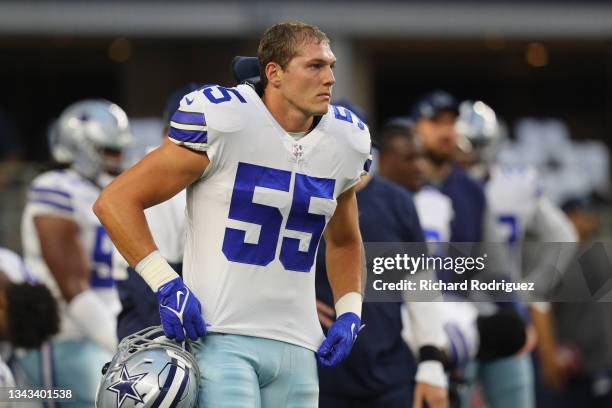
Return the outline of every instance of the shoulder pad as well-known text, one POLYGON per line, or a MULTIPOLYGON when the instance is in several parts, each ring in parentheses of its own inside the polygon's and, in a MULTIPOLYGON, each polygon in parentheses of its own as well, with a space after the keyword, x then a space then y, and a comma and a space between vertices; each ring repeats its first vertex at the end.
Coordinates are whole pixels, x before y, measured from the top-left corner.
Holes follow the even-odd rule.
POLYGON ((360 153, 365 154, 370 154, 371 143, 369 129, 352 111, 344 107, 334 105, 330 105, 327 115, 329 115, 328 120, 328 131, 337 137, 344 140, 354 149, 360 153))
POLYGON ((234 132, 243 128, 244 124, 245 114, 244 114, 247 104, 246 98, 242 95, 243 89, 237 89, 242 87, 227 88, 217 85, 207 86, 197 91, 203 103, 206 123, 209 129, 213 129, 223 132, 234 132))

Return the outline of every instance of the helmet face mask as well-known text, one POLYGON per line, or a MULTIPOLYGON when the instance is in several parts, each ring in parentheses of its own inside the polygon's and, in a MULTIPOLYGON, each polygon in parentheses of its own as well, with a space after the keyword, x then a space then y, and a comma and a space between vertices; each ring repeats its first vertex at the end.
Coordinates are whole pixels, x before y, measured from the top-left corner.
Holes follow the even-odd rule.
POLYGON ((127 116, 123 110, 117 105, 104 100, 84 100, 69 106, 60 116, 50 132, 49 137, 52 154, 57 161, 70 163, 75 170, 84 177, 95 180, 105 173, 112 177, 119 174, 123 168, 123 163, 119 164, 123 150, 131 143, 132 139, 127 116), (116 152, 109 156, 107 152, 116 152))
POLYGON ((123 408, 134 407, 145 408, 153 406, 189 408, 197 406, 200 374, 196 361, 192 354, 175 342, 166 338, 160 326, 146 329, 127 337, 119 343, 118 351, 110 363, 105 366, 102 379, 98 387, 96 398, 96 408, 123 408))

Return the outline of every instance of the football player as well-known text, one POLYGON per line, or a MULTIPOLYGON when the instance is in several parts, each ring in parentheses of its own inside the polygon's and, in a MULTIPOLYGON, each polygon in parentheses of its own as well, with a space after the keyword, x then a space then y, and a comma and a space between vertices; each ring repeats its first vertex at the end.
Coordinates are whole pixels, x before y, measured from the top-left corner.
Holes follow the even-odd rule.
MULTIPOLYGON (((453 213, 451 200, 432 186, 427 185, 422 170, 424 154, 423 147, 418 137, 414 135, 412 122, 405 118, 396 118, 391 120, 383 127, 379 143, 380 151, 380 162, 379 171, 382 176, 399 184, 415 194, 416 209, 427 241, 431 243, 430 254, 443 255, 446 251, 445 244, 449 242, 453 213)), ((448 299, 438 304, 442 311, 445 336, 443 343, 444 363, 447 368, 461 367, 475 357, 482 359, 491 360, 514 354, 523 346, 525 340, 522 322, 515 316, 503 312, 478 317, 476 308, 469 301, 458 299, 448 299)), ((402 313, 404 329, 403 336, 413 349, 417 343, 417 334, 413 327, 414 314, 402 313)))
MULTIPOLYGON (((503 133, 494 111, 482 101, 466 101, 461 104, 457 131, 471 143, 471 170, 484 182, 488 206, 484 223, 484 239, 488 242, 503 242, 508 245, 514 276, 520 279, 522 266, 521 247, 529 233, 534 241, 546 243, 569 243, 553 252, 544 250, 540 254, 542 268, 531 272, 529 278, 552 286, 560 278, 550 274, 549 265, 554 265, 563 272, 576 252, 572 243, 577 242, 577 235, 571 221, 540 191, 536 169, 526 166, 507 166, 495 165, 495 159, 503 143, 503 133)), ((484 386, 485 394, 489 400, 500 400, 509 393, 503 391, 494 377, 503 375, 513 380, 506 381, 507 390, 514 386, 516 396, 523 396, 521 406, 534 406, 533 368, 528 355, 480 365, 478 375, 484 386)), ((554 368, 545 363, 555 361, 550 313, 547 303, 535 303, 531 309, 532 318, 540 343, 538 349, 543 361, 545 375, 552 378, 554 368)))
POLYGON ((206 86, 185 96, 171 120, 170 140, 119 177, 104 190, 93 208, 122 254, 158 295, 162 325, 168 337, 181 341, 187 336, 194 340, 208 333, 196 355, 202 374, 200 406, 294 406, 317 407, 318 390, 316 358, 324 365, 335 365, 346 358, 361 326, 361 281, 363 248, 358 226, 354 185, 358 184, 370 151, 369 129, 349 112, 330 106, 335 58, 326 35, 314 26, 296 22, 274 24, 263 34, 258 51, 263 92, 261 96, 247 84, 233 88, 206 86), (160 254, 148 229, 143 209, 166 200, 187 187, 187 234, 182 281, 160 254), (334 294, 336 320, 324 338, 316 313, 313 267, 319 241, 324 233, 327 246, 328 274, 334 294))
MULTIPOLYGON (((0 339, 2 343, 0 349, 0 387, 9 387, 32 388, 31 384, 18 365, 14 364, 10 367, 4 362, 15 362, 16 356, 41 347, 48 348, 47 344, 43 344, 59 331, 59 318, 57 302, 47 287, 37 282, 33 274, 18 255, 10 250, 0 247, 0 339)), ((15 407, 23 405, 27 408, 40 407, 37 403, 31 401, 27 404, 15 404, 4 402, 7 407, 15 407)))
POLYGON ((50 288, 61 304, 61 330, 52 343, 48 353, 34 352, 19 361, 34 384, 75 390, 75 400, 83 406, 93 406, 100 368, 116 350, 116 315, 119 310, 119 303, 111 272, 112 243, 90 208, 104 186, 121 171, 122 151, 131 140, 127 116, 119 106, 104 100, 85 100, 69 106, 60 116, 56 124, 52 146, 54 157, 69 163, 66 168, 47 171, 32 181, 22 221, 22 232, 25 261, 38 279, 50 288), (40 376, 40 372, 49 374, 48 367, 55 367, 53 378, 40 376))

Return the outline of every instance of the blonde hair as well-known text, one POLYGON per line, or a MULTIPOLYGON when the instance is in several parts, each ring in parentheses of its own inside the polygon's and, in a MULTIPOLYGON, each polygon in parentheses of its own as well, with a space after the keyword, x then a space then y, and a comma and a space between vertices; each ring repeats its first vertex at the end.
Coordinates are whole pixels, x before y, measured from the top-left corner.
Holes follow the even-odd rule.
POLYGON ((263 34, 260 41, 258 49, 259 68, 261 83, 264 88, 267 84, 267 80, 265 69, 268 63, 275 62, 285 69, 291 60, 297 55, 299 46, 307 42, 312 42, 319 43, 324 42, 329 44, 330 41, 326 34, 316 26, 297 21, 288 21, 269 27, 263 34))

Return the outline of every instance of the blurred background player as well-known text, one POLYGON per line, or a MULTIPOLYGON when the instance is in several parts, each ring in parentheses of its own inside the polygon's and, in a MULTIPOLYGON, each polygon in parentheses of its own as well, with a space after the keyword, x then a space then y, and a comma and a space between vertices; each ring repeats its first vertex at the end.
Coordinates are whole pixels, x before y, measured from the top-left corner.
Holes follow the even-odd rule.
MULTIPOLYGON (((47 287, 37 282, 33 275, 18 255, 10 250, 0 247, 0 387, 32 388, 31 384, 19 366, 15 363, 19 356, 25 354, 30 350, 41 348, 47 349, 48 345, 44 343, 59 331, 59 318, 57 302, 47 287)), ((40 402, 28 401, 24 403, 15 403, 3 402, 3 406, 12 407, 39 408, 40 402)))
MULTIPOLYGON (((419 138, 425 151, 426 160, 422 161, 423 173, 429 184, 440 189, 424 188, 418 193, 416 199, 419 215, 427 233, 428 241, 439 242, 434 251, 438 253, 448 251, 443 246, 448 242, 459 242, 476 243, 482 240, 482 231, 485 219, 486 199, 482 186, 456 164, 457 150, 462 141, 456 130, 456 123, 458 116, 458 104, 453 96, 443 91, 435 91, 424 96, 415 103, 412 109, 411 119, 414 123, 414 131, 419 138), (440 193, 446 195, 450 201, 442 197, 440 193)), ((508 397, 510 405, 525 402, 520 396, 528 395, 533 388, 528 384, 521 390, 510 387, 511 382, 506 382, 494 389, 502 391, 492 392, 489 386, 485 392, 489 391, 488 402, 493 406, 504 406, 504 398, 508 397)), ((516 349, 516 344, 524 344, 525 340, 524 328, 520 330, 511 337, 510 349, 516 349)), ((452 281, 457 275, 450 271, 438 271, 440 279, 452 281)), ((512 308, 523 309, 517 302, 512 302, 512 308)), ((465 362, 470 353, 464 353, 461 359, 465 362)), ((407 144, 403 149, 410 149, 407 144)), ((399 137, 397 143, 402 143, 399 137)))
POLYGON ((439 191, 451 199, 453 213, 452 217, 449 242, 481 242, 484 212, 486 207, 486 200, 482 187, 454 162, 459 139, 455 126, 458 115, 458 103, 453 96, 444 91, 434 91, 423 96, 413 105, 410 118, 414 123, 414 132, 420 139, 425 151, 425 160, 422 167, 424 175, 428 183, 439 189, 439 191))
MULTIPOLYGON (((533 167, 514 165, 492 165, 504 140, 494 111, 482 102, 467 101, 461 104, 459 128, 471 143, 475 169, 480 166, 489 200, 489 215, 486 223, 488 229, 503 229, 506 244, 511 245, 518 268, 522 266, 521 247, 525 240, 553 243, 562 248, 546 248, 538 253, 538 258, 544 258, 539 263, 546 266, 555 265, 559 273, 565 273, 576 249, 570 244, 578 240, 587 241, 594 231, 592 218, 584 205, 585 200, 569 200, 564 206, 569 217, 541 192, 536 171, 533 167)), ((538 388, 540 405, 549 406, 604 406, 610 402, 610 386, 607 391, 596 385, 605 383, 610 366, 607 349, 597 346, 609 332, 609 314, 605 313, 606 308, 597 303, 557 303, 552 305, 540 302, 532 305, 531 312, 538 336, 537 356, 538 370, 542 379, 538 388), (585 327, 577 329, 587 314, 589 319, 600 321, 595 332, 585 327), (592 350, 599 350, 598 357, 590 359, 588 368, 580 367, 581 355, 588 355, 592 350)), ((552 268, 547 268, 544 272, 536 270, 535 274, 540 273, 539 281, 553 287, 560 278, 551 273, 552 268)), ((601 258, 589 257, 589 274, 602 267, 601 258)), ((570 272, 567 279, 575 279, 577 275, 570 272)), ((527 272, 531 278, 534 273, 527 272)))
MULTIPOLYGON (((450 238, 450 225, 453 215, 451 200, 432 186, 427 185, 422 170, 424 151, 419 138, 414 135, 412 122, 404 118, 396 118, 389 121, 383 128, 379 137, 380 155, 379 171, 382 176, 397 183, 415 194, 416 209, 427 240, 430 244, 430 254, 441 255, 446 251, 446 244, 450 238)), ((466 299, 451 298, 447 295, 444 302, 439 303, 443 317, 445 335, 443 347, 445 367, 449 369, 461 368, 472 359, 477 358, 491 360, 514 354, 523 347, 525 340, 523 323, 515 315, 504 313, 494 313, 488 316, 478 316, 478 309, 466 299)), ((412 328, 411 314, 402 314, 404 326, 403 335, 407 342, 414 348, 416 332, 412 328)), ((459 395, 455 394, 455 387, 451 387, 451 404, 459 407, 459 395)))
POLYGON ((25 261, 37 278, 50 287, 60 303, 61 317, 61 331, 50 344, 49 353, 31 352, 18 361, 34 386, 73 389, 78 406, 92 407, 101 367, 109 360, 116 348, 116 316, 120 307, 111 272, 112 243, 92 211, 92 206, 103 187, 122 170, 122 150, 132 141, 127 116, 119 106, 104 100, 85 100, 71 105, 60 115, 55 126, 54 141, 51 147, 54 158, 70 164, 67 168, 48 171, 38 176, 31 184, 22 221, 22 232, 25 261), (54 367, 53 376, 47 375, 45 368, 54 367))
MULTIPOLYGON (((469 168, 484 183, 487 201, 487 208, 484 224, 484 241, 489 242, 503 242, 507 248, 509 255, 508 272, 511 279, 517 281, 523 279, 521 249, 529 232, 530 239, 546 243, 575 242, 577 236, 568 218, 542 194, 537 182, 537 175, 534 169, 526 166, 503 166, 493 165, 503 141, 502 129, 493 110, 481 101, 466 101, 461 104, 457 130, 467 141, 466 146, 471 146, 469 168)), ((487 363, 482 362, 476 366, 477 376, 482 384, 485 396, 492 405, 510 406, 520 402, 512 397, 522 395, 521 406, 535 406, 534 382, 532 362, 528 355, 487 363), (502 383, 497 380, 501 374, 509 379, 502 383), (506 400, 503 395, 510 396, 506 400)), ((552 327, 549 321, 548 305, 540 303, 537 307, 532 307, 533 323, 540 338, 540 352, 550 352, 551 348, 542 343, 549 341, 552 327)), ((552 262, 563 271, 574 254, 573 248, 545 248, 540 255, 547 270, 549 262, 545 260, 547 254, 553 256, 552 262)), ((529 278, 550 284, 558 277, 541 271, 535 271, 529 278), (538 279, 537 274, 544 275, 538 279)), ((535 338, 533 328, 529 328, 530 337, 535 338)), ((555 358, 549 354, 544 359, 555 358)))

